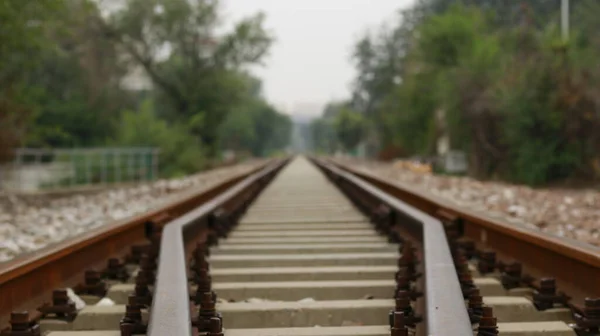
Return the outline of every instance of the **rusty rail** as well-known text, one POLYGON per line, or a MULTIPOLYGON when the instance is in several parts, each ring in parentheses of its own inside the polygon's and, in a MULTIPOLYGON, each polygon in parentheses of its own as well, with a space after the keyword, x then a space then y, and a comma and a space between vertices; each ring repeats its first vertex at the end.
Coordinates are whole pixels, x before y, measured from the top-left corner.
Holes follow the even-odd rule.
POLYGON ((213 198, 248 176, 262 169, 273 161, 270 161, 248 172, 236 175, 227 180, 201 192, 191 191, 184 196, 167 204, 159 209, 92 230, 68 240, 22 256, 0 265, 0 324, 1 328, 7 321, 12 310, 34 311, 44 303, 49 301, 52 295, 52 291, 57 288, 74 286, 82 281, 85 270, 93 268, 103 269, 108 259, 124 256, 132 245, 146 242, 153 225, 162 224, 157 222, 167 214, 173 218, 189 211, 198 205, 213 198))
POLYGON ((425 330, 419 334, 432 335, 471 335, 473 331, 466 309, 459 282, 442 223, 438 220, 412 207, 368 182, 360 178, 342 170, 327 162, 312 158, 314 162, 333 178, 336 183, 344 182, 350 184, 389 207, 398 215, 394 224, 403 228, 413 237, 422 241, 422 256, 424 265, 425 297, 425 330))
POLYGON ((424 212, 439 218, 450 218, 458 224, 460 233, 465 237, 475 242, 476 247, 481 250, 490 249, 496 252, 498 261, 509 263, 515 261, 522 263, 524 273, 533 278, 554 277, 558 288, 565 293, 577 304, 582 304, 586 297, 600 297, 600 287, 597 282, 600 277, 600 248, 567 238, 562 238, 523 227, 509 224, 480 212, 457 207, 442 199, 428 194, 396 181, 389 181, 371 173, 356 169, 327 158, 327 162, 365 180, 410 205, 424 212))
POLYGON ((157 276, 149 323, 148 336, 177 335, 181 336, 192 335, 192 322, 189 299, 187 266, 186 259, 190 247, 196 241, 202 241, 206 238, 205 229, 209 216, 230 201, 241 195, 254 185, 265 185, 289 160, 283 160, 274 163, 246 178, 215 198, 197 208, 167 224, 162 233, 157 276))

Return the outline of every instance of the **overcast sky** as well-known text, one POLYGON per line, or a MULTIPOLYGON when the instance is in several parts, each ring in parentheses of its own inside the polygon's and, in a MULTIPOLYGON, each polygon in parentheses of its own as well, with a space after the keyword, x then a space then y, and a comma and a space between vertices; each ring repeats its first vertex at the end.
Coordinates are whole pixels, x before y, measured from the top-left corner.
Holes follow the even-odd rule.
POLYGON ((298 115, 318 115, 325 103, 333 99, 343 99, 349 96, 349 86, 354 75, 354 70, 349 59, 354 43, 365 29, 376 28, 384 21, 392 18, 397 10, 411 4, 415 0, 223 0, 228 18, 235 20, 262 10, 267 16, 266 26, 275 34, 277 41, 273 46, 265 67, 255 71, 263 80, 265 95, 269 101, 288 113, 298 115))

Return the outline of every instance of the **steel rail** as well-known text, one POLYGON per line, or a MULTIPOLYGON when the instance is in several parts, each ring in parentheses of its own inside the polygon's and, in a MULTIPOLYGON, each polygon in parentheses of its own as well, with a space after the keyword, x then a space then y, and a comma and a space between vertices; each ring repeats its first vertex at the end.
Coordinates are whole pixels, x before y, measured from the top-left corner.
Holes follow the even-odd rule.
POLYGON ((289 160, 281 160, 270 165, 258 172, 246 178, 215 198, 191 211, 185 215, 167 223, 162 232, 161 245, 158 262, 158 269, 150 315, 148 331, 148 336, 161 336, 168 335, 187 336, 192 335, 192 323, 188 287, 188 277, 186 259, 186 237, 187 231, 198 231, 198 226, 202 226, 205 219, 216 210, 242 193, 254 184, 268 182, 289 160))
POLYGON ((569 238, 559 237, 517 225, 510 224, 501 219, 493 218, 481 212, 458 207, 441 198, 425 193, 400 182, 387 180, 374 174, 357 169, 328 158, 326 161, 344 170, 369 182, 414 207, 434 216, 442 214, 453 217, 458 221, 461 233, 473 241, 479 249, 490 249, 496 252, 499 260, 505 262, 517 261, 523 264, 523 272, 535 278, 554 277, 558 288, 571 297, 574 303, 582 304, 586 297, 600 297, 600 287, 597 280, 600 276, 600 248, 592 245, 583 243, 569 238))
POLYGON ((192 190, 154 210, 89 231, 64 241, 0 264, 0 324, 0 328, 7 322, 12 310, 34 311, 44 303, 50 300, 52 291, 57 288, 74 286, 82 281, 85 270, 95 268, 104 269, 108 258, 124 256, 132 245, 147 242, 149 226, 155 218, 165 214, 176 216, 184 213, 213 198, 245 178, 268 166, 273 161, 269 161, 247 172, 236 174, 228 179, 202 191, 192 190))
POLYGON ((422 241, 425 284, 425 318, 426 335, 469 335, 473 333, 471 323, 469 319, 455 267, 442 223, 437 219, 411 206, 362 179, 327 162, 313 158, 313 162, 335 175, 338 179, 342 179, 374 197, 400 214, 403 219, 395 225, 406 226, 408 230, 414 233, 416 230, 422 241))

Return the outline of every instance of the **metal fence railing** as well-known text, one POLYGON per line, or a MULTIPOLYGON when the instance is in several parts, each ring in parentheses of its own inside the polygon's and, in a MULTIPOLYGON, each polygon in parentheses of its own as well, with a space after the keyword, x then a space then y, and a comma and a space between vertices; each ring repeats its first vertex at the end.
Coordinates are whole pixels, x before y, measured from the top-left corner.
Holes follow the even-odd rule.
POLYGON ((126 182, 138 182, 154 180, 158 177, 159 161, 159 150, 155 148, 91 148, 69 149, 46 149, 21 148, 16 149, 13 162, 0 167, 0 189, 24 191, 87 185, 117 183, 126 182))

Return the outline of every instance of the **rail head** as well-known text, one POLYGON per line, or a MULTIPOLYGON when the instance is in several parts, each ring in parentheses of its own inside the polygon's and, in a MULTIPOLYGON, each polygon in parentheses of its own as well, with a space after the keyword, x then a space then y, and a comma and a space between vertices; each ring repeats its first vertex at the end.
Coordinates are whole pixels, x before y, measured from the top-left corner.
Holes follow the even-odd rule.
POLYGON ((426 325, 427 335, 472 335, 472 328, 464 302, 460 285, 442 223, 437 219, 407 204, 358 177, 324 161, 313 159, 317 163, 338 177, 353 184, 404 216, 413 224, 419 225, 422 234, 425 281, 426 325))
POLYGON ((149 321, 148 336, 157 336, 172 335, 185 336, 192 335, 192 323, 188 287, 188 278, 184 240, 184 231, 188 228, 196 225, 224 204, 234 198, 252 185, 265 180, 265 178, 274 174, 289 161, 285 159, 276 162, 242 180, 223 193, 186 214, 166 224, 163 230, 161 240, 161 247, 158 260, 158 269, 149 321))

